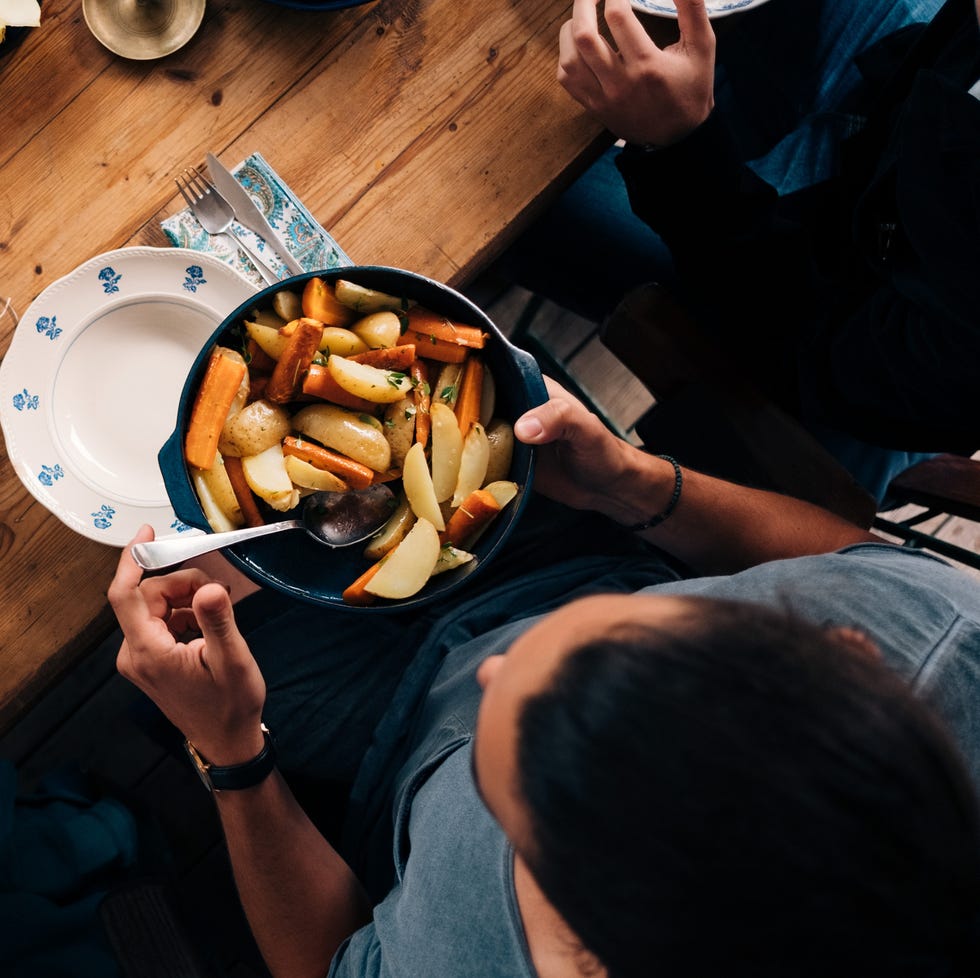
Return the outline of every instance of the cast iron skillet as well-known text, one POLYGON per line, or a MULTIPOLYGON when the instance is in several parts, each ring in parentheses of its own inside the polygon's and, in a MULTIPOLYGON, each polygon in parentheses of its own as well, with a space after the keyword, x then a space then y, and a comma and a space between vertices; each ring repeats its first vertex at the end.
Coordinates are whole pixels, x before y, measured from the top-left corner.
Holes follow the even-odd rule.
MULTIPOLYGON (((548 399, 541 373, 533 358, 507 341, 492 321, 463 295, 434 280, 407 271, 379 266, 354 266, 296 276, 261 291, 235 309, 213 333, 192 365, 180 398, 175 429, 159 453, 158 460, 169 498, 179 519, 190 526, 211 532, 191 483, 182 452, 183 433, 212 347, 217 343, 240 346, 235 331, 253 308, 271 308, 273 294, 281 289, 300 291, 306 280, 316 274, 328 282, 342 277, 364 286, 414 300, 445 316, 481 328, 491 335, 483 356, 495 379, 497 396, 495 415, 513 421, 525 411, 548 399)), ((300 532, 273 535, 225 550, 226 557, 254 581, 314 604, 363 612, 374 612, 418 607, 446 597, 487 566, 502 547, 523 512, 529 496, 534 466, 533 449, 516 441, 510 478, 521 487, 518 494, 473 548, 474 561, 433 578, 416 596, 399 601, 378 600, 374 605, 354 608, 343 603, 340 593, 369 566, 359 546, 332 551, 300 532)))

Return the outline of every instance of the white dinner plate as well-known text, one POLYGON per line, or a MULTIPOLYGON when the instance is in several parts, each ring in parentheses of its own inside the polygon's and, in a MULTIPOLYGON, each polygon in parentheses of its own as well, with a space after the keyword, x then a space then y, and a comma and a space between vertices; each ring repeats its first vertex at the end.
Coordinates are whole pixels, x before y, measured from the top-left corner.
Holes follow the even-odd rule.
MULTIPOLYGON (((706 0, 706 7, 709 18, 713 19, 748 10, 762 5, 768 0, 706 0)), ((676 8, 672 0, 631 0, 633 8, 638 11, 664 17, 676 19, 677 15, 676 8)))
POLYGON ((24 313, 0 369, 0 418, 9 458, 23 484, 46 507, 72 529, 101 543, 124 545, 144 522, 152 525, 158 535, 185 529, 172 510, 157 461, 157 453, 174 429, 178 403, 188 372, 201 348, 226 315, 256 291, 252 284, 222 261, 189 249, 136 247, 109 252, 93 258, 44 290, 24 313))

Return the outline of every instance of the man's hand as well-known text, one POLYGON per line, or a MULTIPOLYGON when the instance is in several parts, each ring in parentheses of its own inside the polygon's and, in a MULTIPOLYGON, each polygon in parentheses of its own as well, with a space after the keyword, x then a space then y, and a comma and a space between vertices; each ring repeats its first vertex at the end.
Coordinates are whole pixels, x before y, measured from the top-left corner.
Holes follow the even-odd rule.
POLYGON ((604 0, 604 19, 614 42, 610 44, 600 33, 597 10, 598 0, 574 0, 572 18, 560 30, 558 82, 617 136, 633 144, 665 146, 680 140, 706 120, 713 107, 715 38, 703 0, 676 0, 680 40, 664 49, 658 48, 634 13, 629 0, 604 0))
POLYGON ((602 511, 609 502, 610 486, 615 486, 618 476, 629 468, 627 456, 634 449, 615 435, 579 401, 553 380, 546 377, 545 381, 550 397, 549 401, 527 412, 516 421, 514 427, 515 436, 522 442, 539 447, 534 485, 536 490, 573 508, 602 511))
POLYGON ((255 660, 235 624, 230 596, 224 587, 199 570, 186 570, 141 580, 142 572, 131 556, 131 544, 153 539, 152 529, 144 526, 122 553, 108 596, 125 637, 117 658, 118 671, 146 693, 212 764, 223 765, 242 763, 257 755, 264 745, 260 725, 266 686, 255 660))

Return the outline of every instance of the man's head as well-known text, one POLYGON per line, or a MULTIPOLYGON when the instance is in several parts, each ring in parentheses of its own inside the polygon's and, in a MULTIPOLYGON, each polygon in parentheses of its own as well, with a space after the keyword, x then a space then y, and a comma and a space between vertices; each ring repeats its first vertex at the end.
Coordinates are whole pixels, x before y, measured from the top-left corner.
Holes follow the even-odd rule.
POLYGON ((976 974, 980 923, 980 828, 973 791, 954 752, 929 712, 886 667, 833 634, 755 605, 684 598, 604 596, 573 603, 530 629, 504 656, 488 659, 478 675, 485 688, 474 750, 474 770, 483 796, 547 898, 613 978, 637 975, 887 975, 976 974))

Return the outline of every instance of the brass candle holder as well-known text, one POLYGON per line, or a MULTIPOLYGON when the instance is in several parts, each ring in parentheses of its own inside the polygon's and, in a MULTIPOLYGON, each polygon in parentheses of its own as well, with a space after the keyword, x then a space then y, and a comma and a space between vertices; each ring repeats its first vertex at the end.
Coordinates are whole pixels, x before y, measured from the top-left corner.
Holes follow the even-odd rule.
POLYGON ((176 51, 188 42, 200 26, 205 10, 205 0, 83 0, 82 9, 87 24, 92 33, 106 48, 123 57, 134 60, 149 60, 163 57, 176 51))

